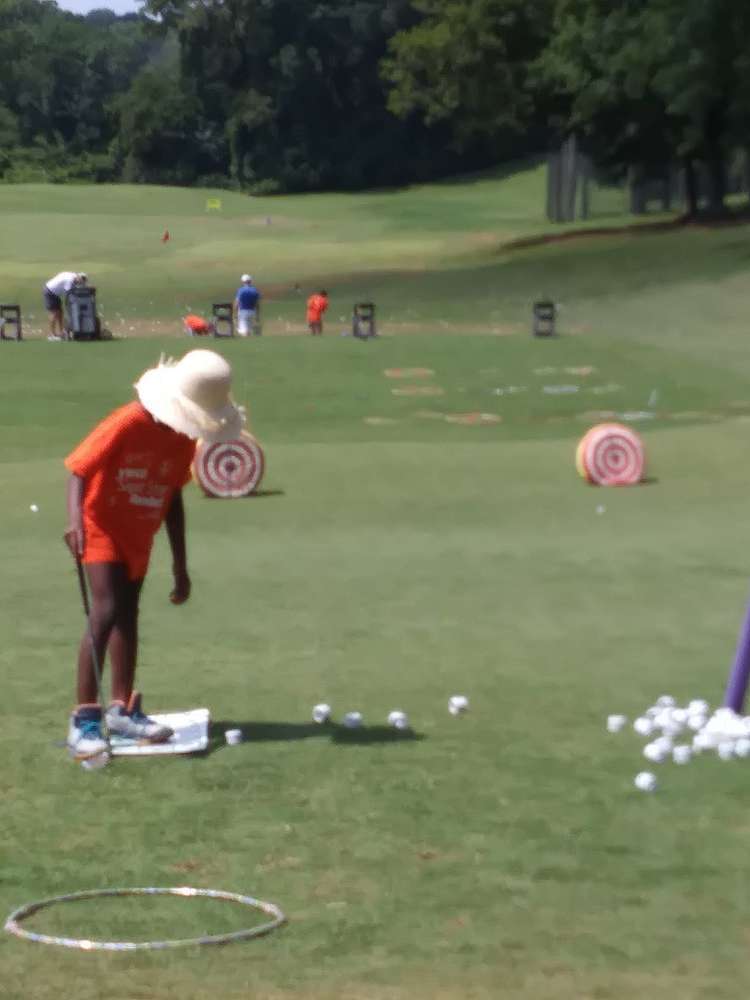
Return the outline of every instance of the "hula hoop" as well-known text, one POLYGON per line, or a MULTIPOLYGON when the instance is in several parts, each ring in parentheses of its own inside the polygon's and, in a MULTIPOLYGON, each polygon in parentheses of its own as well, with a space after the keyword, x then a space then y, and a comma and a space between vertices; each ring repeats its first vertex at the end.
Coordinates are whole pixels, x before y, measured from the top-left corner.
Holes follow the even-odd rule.
POLYGON ((5 930, 9 933, 29 941, 87 951, 102 951, 127 952, 222 944, 263 936, 278 928, 286 922, 286 916, 275 904, 239 894, 218 890, 184 887, 143 887, 139 888, 118 888, 81 891, 29 903, 13 911, 5 921, 5 930), (106 897, 170 895, 187 898, 202 897, 224 900, 260 910, 274 919, 254 927, 217 935, 207 935, 194 938, 153 941, 107 941, 47 935, 27 930, 20 926, 22 921, 37 912, 56 904, 86 899, 106 897))

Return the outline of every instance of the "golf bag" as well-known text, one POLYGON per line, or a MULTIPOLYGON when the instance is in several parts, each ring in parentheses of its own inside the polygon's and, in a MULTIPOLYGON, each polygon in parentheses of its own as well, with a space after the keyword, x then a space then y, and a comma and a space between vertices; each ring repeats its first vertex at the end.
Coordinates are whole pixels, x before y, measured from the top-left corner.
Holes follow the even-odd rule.
POLYGON ((214 337, 234 337, 234 320, 233 305, 230 301, 229 303, 212 303, 213 327, 213 333, 214 337))
POLYGON ((352 336, 362 339, 368 339, 377 336, 375 321, 375 305, 371 302, 354 303, 352 322, 352 336))
POLYGON ((96 289, 87 285, 78 285, 71 288, 66 297, 66 309, 67 313, 65 326, 67 339, 80 340, 87 340, 100 339, 100 324, 96 312, 96 289))

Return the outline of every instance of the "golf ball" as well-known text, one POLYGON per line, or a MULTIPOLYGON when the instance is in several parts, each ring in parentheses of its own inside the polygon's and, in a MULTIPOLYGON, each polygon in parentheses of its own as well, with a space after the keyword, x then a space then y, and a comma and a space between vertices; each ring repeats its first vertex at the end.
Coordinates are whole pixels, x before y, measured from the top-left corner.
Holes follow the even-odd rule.
POLYGON ((702 699, 694 699, 689 702, 687 708, 689 715, 707 715, 709 711, 709 706, 708 702, 702 699))
POLYGON ((671 736, 665 734, 653 741, 654 745, 667 753, 671 752, 673 745, 673 741, 671 736))
POLYGON ((409 728, 409 723, 408 716, 402 711, 398 710, 394 710, 389 713, 387 720, 388 724, 393 727, 400 730, 404 730, 409 728))
POLYGON ((653 792, 656 788, 658 783, 655 775, 650 772, 641 772, 636 775, 634 781, 635 787, 642 791, 649 792, 653 792))
POLYGON ((736 741, 734 750, 737 757, 746 758, 750 755, 750 739, 746 738, 741 738, 736 741))
POLYGON ((643 750, 643 755, 645 758, 653 763, 662 763, 666 758, 669 751, 664 747, 659 745, 657 741, 655 741, 646 745, 643 750))
POLYGON ((32 503, 29 508, 31 512, 36 513, 40 510, 37 504, 32 503))
POLYGON ((322 724, 328 722, 331 716, 331 706, 325 703, 320 703, 315 705, 312 711, 312 718, 315 723, 322 724))
POLYGON ((665 737, 672 738, 680 734, 684 727, 681 725, 670 723, 662 727, 662 731, 665 737))
POLYGON ((654 724, 660 728, 664 728, 673 724, 673 717, 671 709, 661 709, 653 718, 654 724))
POLYGON ((633 726, 634 731, 642 736, 650 736, 654 730, 654 724, 652 720, 646 717, 639 717, 634 721, 633 726))
POLYGON ((734 743, 730 741, 721 741, 716 748, 717 753, 721 760, 727 761, 732 759, 734 755, 734 743))
POLYGON ((692 750, 690 746, 683 744, 681 744, 674 747, 672 751, 672 758, 675 764, 688 764, 692 756, 692 750))
POLYGON ((230 729, 225 731, 225 740, 228 745, 236 745, 242 742, 243 738, 242 729, 230 729))
POLYGON ((626 717, 623 715, 615 715, 617 714, 607 716, 607 731, 611 733, 619 732, 625 725, 627 721, 626 717))
POLYGON ((353 711, 345 714, 343 718, 343 725, 348 728, 358 728, 362 726, 363 721, 363 717, 361 713, 357 711, 353 711))
POLYGON ((692 744, 694 752, 699 752, 712 749, 716 744, 713 735, 704 731, 696 733, 692 744))
POLYGON ((97 770, 104 768, 110 763, 111 759, 109 752, 104 752, 94 756, 81 760, 81 764, 82 768, 88 771, 97 770))
POLYGON ((450 713, 455 716, 463 713, 468 710, 468 697, 461 695, 454 695, 449 699, 448 708, 450 713))

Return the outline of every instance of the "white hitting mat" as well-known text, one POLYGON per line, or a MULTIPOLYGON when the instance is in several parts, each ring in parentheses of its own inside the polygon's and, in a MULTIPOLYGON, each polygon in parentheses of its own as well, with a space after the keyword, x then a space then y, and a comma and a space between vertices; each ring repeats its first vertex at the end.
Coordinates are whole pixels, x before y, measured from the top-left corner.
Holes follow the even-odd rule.
POLYGON ((149 717, 172 728, 175 734, 165 743, 140 745, 133 741, 116 736, 111 737, 111 751, 114 756, 169 755, 202 752, 208 748, 210 712, 208 708, 199 708, 187 711, 168 713, 149 713, 149 717))

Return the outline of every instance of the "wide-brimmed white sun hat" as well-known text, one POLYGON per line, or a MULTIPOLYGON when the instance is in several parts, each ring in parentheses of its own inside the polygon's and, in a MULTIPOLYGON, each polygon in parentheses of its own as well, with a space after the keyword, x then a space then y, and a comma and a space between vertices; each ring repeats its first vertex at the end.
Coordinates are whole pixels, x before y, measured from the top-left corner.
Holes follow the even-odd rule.
POLYGON ((209 350, 192 350, 177 362, 162 357, 157 367, 147 370, 135 385, 140 402, 154 418, 190 438, 213 442, 228 441, 238 437, 245 421, 244 409, 235 404, 231 396, 232 367, 221 355, 209 350))

